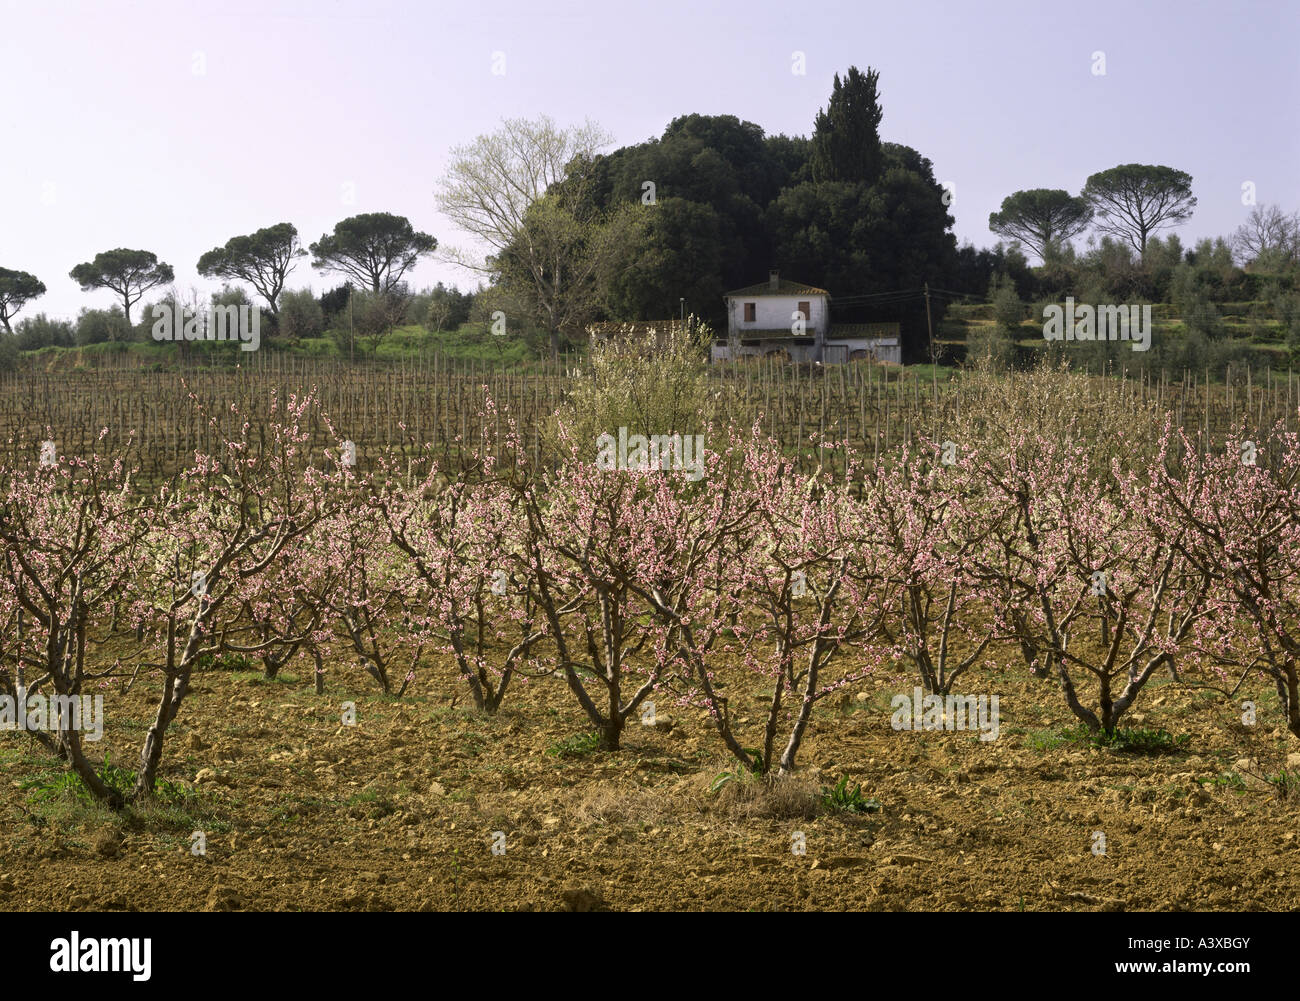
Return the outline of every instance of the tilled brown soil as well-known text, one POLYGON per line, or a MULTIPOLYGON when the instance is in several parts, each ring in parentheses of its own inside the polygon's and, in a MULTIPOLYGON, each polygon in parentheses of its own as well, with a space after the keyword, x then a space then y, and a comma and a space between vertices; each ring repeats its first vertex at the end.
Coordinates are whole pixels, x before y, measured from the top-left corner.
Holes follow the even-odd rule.
MULTIPOLYGON (((1062 735, 1073 723, 1053 683, 1010 671, 971 676, 966 691, 1000 694, 1000 737, 986 742, 969 732, 910 732, 891 729, 890 695, 913 690, 910 677, 877 678, 818 710, 795 778, 771 790, 752 780, 710 788, 731 765, 702 712, 660 708, 655 726, 630 724, 621 752, 585 751, 575 739, 590 729, 559 680, 545 679, 513 690, 498 717, 483 717, 452 705, 455 679, 422 677, 402 702, 372 694, 359 672, 333 674, 325 695, 317 697, 306 678, 272 681, 215 670, 201 675, 167 741, 162 778, 177 786, 159 805, 117 816, 53 787, 60 768, 24 733, 0 733, 0 907, 7 910, 850 909, 889 910, 1284 910, 1300 902, 1297 835, 1300 795, 1267 780, 1285 769, 1300 776, 1300 744, 1280 728, 1276 702, 1263 683, 1234 700, 1162 681, 1147 688, 1127 723, 1190 738, 1169 754, 1121 753, 1062 735), (819 792, 844 776, 881 804, 878 813, 842 813, 823 806, 819 792), (1243 727, 1238 702, 1251 697, 1259 704, 1257 724, 1243 727), (355 726, 339 722, 347 699, 358 705, 355 726), (190 850, 201 830, 207 854, 190 850), (807 853, 792 851, 800 833, 807 853)), ((106 694, 107 736, 90 753, 132 768, 156 691, 142 681, 126 696, 106 694)), ((750 728, 761 723, 761 697, 734 694, 746 679, 735 677, 732 707, 752 701, 750 728)))

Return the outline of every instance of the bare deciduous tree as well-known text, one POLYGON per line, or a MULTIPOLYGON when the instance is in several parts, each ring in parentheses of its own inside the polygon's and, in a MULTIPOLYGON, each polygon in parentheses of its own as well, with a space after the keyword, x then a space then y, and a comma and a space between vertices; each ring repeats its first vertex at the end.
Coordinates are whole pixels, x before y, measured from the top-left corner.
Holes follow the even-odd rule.
POLYGON ((595 155, 612 141, 612 136, 592 121, 562 130, 546 115, 535 120, 505 119, 500 129, 452 150, 452 162, 436 195, 440 210, 460 228, 475 237, 485 247, 483 253, 453 248, 445 253, 448 261, 523 289, 532 318, 548 328, 553 353, 558 351, 560 330, 580 327, 596 303, 596 276, 627 240, 619 226, 632 217, 621 212, 612 219, 598 218, 585 211, 595 155))
POLYGON ((1246 222, 1237 228, 1232 237, 1233 252, 1242 266, 1266 260, 1277 263, 1300 262, 1300 212, 1288 215, 1278 205, 1255 205, 1246 222))

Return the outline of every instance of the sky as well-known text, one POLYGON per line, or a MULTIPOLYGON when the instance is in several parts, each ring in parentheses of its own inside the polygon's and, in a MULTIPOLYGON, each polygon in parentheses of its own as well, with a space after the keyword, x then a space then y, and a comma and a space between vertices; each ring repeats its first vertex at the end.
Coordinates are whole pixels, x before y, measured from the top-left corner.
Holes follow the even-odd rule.
MULTIPOLYGON (((1256 201, 1300 211, 1300 4, 1299 0, 1018 2, 849 2, 532 0, 451 4, 410 0, 243 0, 151 2, 0 1, 0 266, 35 273, 49 290, 24 310, 72 319, 81 308, 112 305, 111 291, 82 292, 67 272, 100 251, 121 247, 150 250, 175 268, 178 288, 212 291, 220 285, 197 276, 197 258, 232 237, 286 220, 296 225, 305 247, 347 216, 379 210, 403 215, 445 247, 474 245, 435 210, 434 193, 454 147, 495 129, 504 117, 551 115, 560 125, 595 120, 622 146, 658 136, 674 117, 691 113, 736 115, 772 133, 808 135, 835 76, 853 65, 880 71, 881 138, 913 146, 933 162, 937 179, 950 186, 958 242, 993 246, 987 218, 1015 190, 1042 187, 1079 191, 1089 174, 1123 163, 1161 163, 1191 173, 1199 204, 1191 221, 1177 230, 1184 242, 1230 234, 1249 214, 1242 185, 1252 184, 1256 201)), ((442 281, 473 287, 476 276, 436 258, 408 273, 416 288, 442 281)), ((320 293, 343 280, 314 270, 304 257, 288 282, 320 293)))

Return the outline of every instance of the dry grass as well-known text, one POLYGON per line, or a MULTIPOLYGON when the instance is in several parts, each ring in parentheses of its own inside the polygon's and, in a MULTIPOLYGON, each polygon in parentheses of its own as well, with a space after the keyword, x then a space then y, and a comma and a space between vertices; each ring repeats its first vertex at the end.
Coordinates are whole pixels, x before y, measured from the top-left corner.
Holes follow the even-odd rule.
POLYGON ((662 823, 679 812, 682 805, 681 799, 677 796, 660 791, 610 784, 572 789, 561 808, 580 824, 599 823, 616 826, 662 823))
POLYGON ((792 776, 745 779, 728 782, 714 795, 712 810, 732 820, 752 820, 813 819, 823 812, 820 787, 813 779, 797 774, 792 776))

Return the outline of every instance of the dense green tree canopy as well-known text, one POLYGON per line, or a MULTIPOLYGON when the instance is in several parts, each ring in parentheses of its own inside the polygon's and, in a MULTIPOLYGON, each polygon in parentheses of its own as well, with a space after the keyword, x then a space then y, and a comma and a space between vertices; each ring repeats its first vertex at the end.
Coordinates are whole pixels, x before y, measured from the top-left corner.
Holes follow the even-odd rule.
POLYGON ((56 318, 52 319, 42 312, 24 318, 15 326, 15 342, 18 349, 24 351, 38 350, 47 346, 69 347, 74 344, 74 328, 71 322, 56 318))
POLYGON ((375 293, 389 291, 399 284, 404 274, 422 256, 432 253, 437 248, 437 240, 429 234, 415 231, 407 218, 387 213, 365 213, 342 220, 335 227, 332 233, 325 234, 308 248, 313 256, 312 267, 325 271, 333 271, 347 275, 375 293))
POLYGON ((878 72, 869 67, 865 75, 855 67, 850 67, 843 81, 837 73, 834 78, 832 94, 827 108, 817 114, 811 144, 811 174, 814 181, 826 181, 874 183, 882 173, 883 165, 879 127, 883 113, 877 94, 878 72))
POLYGON ((622 265, 612 276, 606 290, 605 305, 611 315, 626 318, 658 319, 676 317, 685 298, 689 310, 698 315, 715 312, 721 305, 720 289, 724 288, 724 269, 727 262, 745 258, 745 244, 711 204, 672 197, 661 199, 646 215, 646 224, 637 247, 630 249, 622 265))
POLYGON ((83 346, 97 343, 130 341, 132 332, 131 327, 123 312, 115 306, 109 309, 82 309, 77 319, 74 336, 77 344, 83 346))
POLYGON ((296 342, 302 339, 320 336, 325 330, 326 317, 320 301, 315 298, 309 289, 285 290, 282 296, 279 320, 279 333, 286 341, 296 342))
POLYGON ((996 276, 1005 274, 1011 278, 1022 293, 1028 294, 1034 286, 1034 276, 1023 253, 1016 247, 1007 247, 1000 243, 991 248, 977 248, 968 242, 959 248, 956 255, 956 271, 949 290, 967 295, 974 300, 982 299, 996 276))
MULTIPOLYGON (((763 212, 788 184, 807 177, 807 139, 765 135, 758 125, 730 116, 689 115, 674 119, 659 138, 624 147, 584 165, 585 202, 594 210, 609 212, 620 206, 630 207, 643 218, 638 242, 626 246, 603 287, 602 303, 608 316, 620 319, 661 319, 677 315, 684 297, 686 310, 717 325, 725 322, 722 293, 752 283, 772 264, 772 250, 763 212)), ((574 182, 567 178, 560 187, 567 190, 574 182)))
POLYGON ((492 258, 498 283, 503 286, 512 305, 513 318, 547 331, 552 353, 558 352, 562 334, 576 336, 588 321, 596 317, 613 269, 620 267, 629 246, 639 246, 644 218, 627 204, 603 213, 569 205, 561 195, 550 192, 528 209, 520 236, 506 251, 492 258))
POLYGON ((81 263, 72 269, 70 276, 85 292, 105 287, 121 296, 125 321, 129 328, 131 324, 131 308, 149 289, 174 282, 174 271, 169 264, 159 262, 156 255, 148 251, 119 248, 99 253, 91 262, 81 263))
MULTIPOLYGON (((923 296, 895 297, 881 294, 921 289, 926 283, 944 286, 957 272, 956 241, 950 230, 953 224, 928 159, 909 147, 884 143, 881 157, 886 170, 877 182, 808 182, 786 189, 770 208, 765 219, 774 247, 774 261, 784 273, 831 291, 833 322, 898 322, 902 325, 905 354, 910 358, 920 357, 929 337, 923 296)), ((930 323, 937 324, 942 316, 943 303, 932 301, 930 323)))
POLYGON ((1100 231, 1126 241, 1140 254, 1145 254, 1148 238, 1160 229, 1183 223, 1190 219, 1198 200, 1191 193, 1192 175, 1167 166, 1127 164, 1094 174, 1087 179, 1082 193, 1096 212, 1095 226, 1100 231))
POLYGON ((807 140, 765 136, 760 126, 729 115, 709 116, 694 114, 672 120, 661 138, 626 147, 593 160, 590 198, 603 208, 620 201, 642 201, 647 181, 654 185, 655 200, 671 197, 716 204, 728 198, 742 197, 762 208, 775 197, 807 159, 807 140))
POLYGON ((45 294, 46 286, 32 274, 0 267, 0 324, 7 333, 12 333, 11 318, 31 300, 45 294))
MULTIPOLYGON (((957 266, 953 224, 929 160, 915 149, 879 141, 880 106, 876 96, 877 74, 851 68, 843 80, 837 78, 829 106, 818 115, 813 138, 765 136, 760 126, 731 116, 686 115, 673 120, 660 137, 582 161, 553 189, 570 195, 581 188, 581 202, 604 213, 623 205, 640 214, 644 222, 600 280, 600 302, 608 319, 649 320, 676 316, 683 298, 687 311, 725 329, 724 293, 762 280, 774 265, 790 278, 825 287, 844 304, 831 307, 837 322, 900 321, 910 352, 926 339, 925 303, 920 295, 870 306, 861 296, 952 281, 957 266)), ((932 319, 936 324, 943 305, 933 303, 932 319)))
POLYGON ((1071 196, 1067 191, 1059 189, 1033 189, 1017 191, 1003 200, 1000 210, 989 215, 989 229, 1000 236, 1021 242, 1045 261, 1052 251, 1053 246, 1061 245, 1086 229, 1093 216, 1093 208, 1085 198, 1071 196))
POLYGON ((462 292, 456 287, 439 282, 435 287, 429 290, 427 302, 419 322, 424 322, 430 329, 435 331, 446 330, 454 331, 469 320, 474 297, 472 293, 462 292))
POLYGON ((298 240, 298 232, 292 224, 285 222, 261 229, 250 235, 232 237, 223 247, 213 249, 202 255, 197 264, 197 270, 202 276, 249 282, 266 301, 272 316, 278 316, 278 302, 288 274, 296 258, 306 255, 298 240))

